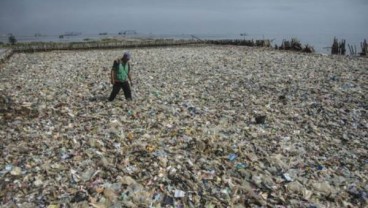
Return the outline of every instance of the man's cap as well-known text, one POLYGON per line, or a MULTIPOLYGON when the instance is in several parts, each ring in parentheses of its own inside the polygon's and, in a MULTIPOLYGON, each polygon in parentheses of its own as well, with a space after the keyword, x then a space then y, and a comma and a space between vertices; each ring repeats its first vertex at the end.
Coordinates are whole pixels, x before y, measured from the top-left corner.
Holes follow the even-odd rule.
POLYGON ((123 57, 124 59, 124 57, 129 60, 131 57, 130 53, 128 52, 124 52, 123 57))

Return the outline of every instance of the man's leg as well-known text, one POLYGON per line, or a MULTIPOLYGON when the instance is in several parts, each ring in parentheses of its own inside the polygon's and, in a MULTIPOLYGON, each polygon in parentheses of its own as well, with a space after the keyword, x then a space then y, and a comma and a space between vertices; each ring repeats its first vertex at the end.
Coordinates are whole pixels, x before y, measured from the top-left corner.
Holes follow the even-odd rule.
POLYGON ((108 100, 111 101, 113 101, 118 93, 119 93, 121 86, 121 84, 119 83, 117 83, 113 85, 113 89, 110 96, 108 100))
POLYGON ((128 81, 126 81, 122 83, 122 87, 124 92, 125 98, 128 100, 132 100, 132 98, 130 86, 128 81))

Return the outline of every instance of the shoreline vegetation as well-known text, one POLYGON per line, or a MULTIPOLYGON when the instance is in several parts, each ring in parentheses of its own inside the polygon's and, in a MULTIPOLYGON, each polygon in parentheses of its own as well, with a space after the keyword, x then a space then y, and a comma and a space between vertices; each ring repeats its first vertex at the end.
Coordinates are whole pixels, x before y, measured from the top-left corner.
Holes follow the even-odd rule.
MULTIPOLYGON (((149 47, 162 47, 173 46, 196 45, 202 45, 206 44, 215 45, 228 45, 241 46, 274 48, 276 50, 280 50, 310 53, 315 53, 314 47, 307 44, 303 45, 297 38, 292 38, 290 41, 285 39, 279 47, 276 43, 273 47, 272 45, 272 40, 266 39, 257 40, 235 39, 207 40, 203 40, 192 36, 192 40, 161 39, 139 38, 106 38, 99 40, 95 40, 87 38, 82 41, 72 42, 20 42, 12 44, 3 44, 5 49, 0 55, 0 63, 4 62, 15 53, 24 53, 43 52, 57 50, 88 50, 105 49, 126 48, 149 47)), ((331 55, 346 55, 346 41, 341 39, 340 43, 336 37, 334 39, 331 49, 331 55)), ((367 56, 368 46, 367 42, 365 39, 361 44, 361 52, 357 53, 357 48, 348 44, 348 48, 351 56, 367 56)))

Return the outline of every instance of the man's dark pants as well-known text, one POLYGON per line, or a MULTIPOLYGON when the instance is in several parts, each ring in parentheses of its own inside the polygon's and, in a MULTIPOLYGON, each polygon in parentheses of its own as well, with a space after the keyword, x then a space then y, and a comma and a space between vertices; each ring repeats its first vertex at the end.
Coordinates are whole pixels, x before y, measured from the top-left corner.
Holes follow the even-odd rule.
POLYGON ((111 101, 113 101, 118 93, 119 93, 120 89, 122 88, 124 92, 125 97, 127 100, 131 100, 132 98, 130 86, 128 81, 123 81, 125 82, 118 82, 113 85, 113 89, 110 96, 108 100, 111 101))

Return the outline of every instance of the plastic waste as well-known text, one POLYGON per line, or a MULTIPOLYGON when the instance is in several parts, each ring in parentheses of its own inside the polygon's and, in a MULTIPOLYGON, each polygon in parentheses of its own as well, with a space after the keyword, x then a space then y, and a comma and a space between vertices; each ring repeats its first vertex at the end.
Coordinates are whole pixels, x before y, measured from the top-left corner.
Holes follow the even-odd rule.
MULTIPOLYGON (((367 59, 313 54, 289 53, 259 48, 246 47, 201 45, 192 46, 132 49, 133 101, 127 102, 121 91, 113 102, 106 101, 112 89, 109 78, 113 60, 122 56, 123 50, 58 51, 34 53, 17 53, 0 66, 0 146, 2 154, 0 158, 0 207, 245 207, 367 207, 367 107, 367 59)), ((130 40, 136 43, 145 40, 130 40)))

